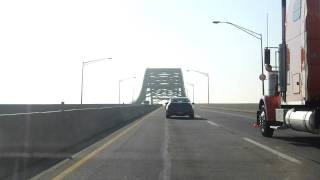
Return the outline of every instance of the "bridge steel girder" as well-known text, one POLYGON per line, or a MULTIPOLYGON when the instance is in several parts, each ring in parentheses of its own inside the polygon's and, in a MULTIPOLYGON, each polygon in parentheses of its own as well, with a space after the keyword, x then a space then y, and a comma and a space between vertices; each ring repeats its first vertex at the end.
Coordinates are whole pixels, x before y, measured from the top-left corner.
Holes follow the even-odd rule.
POLYGON ((135 102, 135 103, 139 104, 143 104, 144 102, 148 101, 152 104, 156 104, 163 100, 167 100, 172 97, 184 97, 186 96, 184 83, 183 78, 182 70, 179 68, 147 68, 144 75, 144 78, 141 91, 139 96, 135 102))

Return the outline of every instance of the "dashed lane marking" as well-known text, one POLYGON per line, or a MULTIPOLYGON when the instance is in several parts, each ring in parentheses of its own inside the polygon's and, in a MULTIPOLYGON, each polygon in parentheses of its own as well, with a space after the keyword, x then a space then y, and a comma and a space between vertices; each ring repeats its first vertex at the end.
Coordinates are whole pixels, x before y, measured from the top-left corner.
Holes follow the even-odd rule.
POLYGON ((207 121, 208 123, 214 126, 219 127, 220 127, 220 125, 215 123, 211 121, 207 121))
POLYGON ((265 150, 280 157, 289 161, 297 164, 301 164, 302 162, 298 160, 297 159, 285 154, 278 151, 269 147, 259 143, 251 139, 244 137, 243 136, 243 140, 247 141, 248 142, 265 150))

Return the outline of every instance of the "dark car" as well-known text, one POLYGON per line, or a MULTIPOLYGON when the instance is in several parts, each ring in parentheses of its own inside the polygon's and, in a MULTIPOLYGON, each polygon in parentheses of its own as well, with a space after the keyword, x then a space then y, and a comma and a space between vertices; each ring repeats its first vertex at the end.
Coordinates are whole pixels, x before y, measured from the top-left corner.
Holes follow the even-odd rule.
POLYGON ((166 102, 166 117, 168 118, 174 115, 179 116, 189 116, 190 118, 194 118, 194 110, 192 104, 188 98, 184 97, 178 97, 176 98, 171 98, 167 104, 166 102))

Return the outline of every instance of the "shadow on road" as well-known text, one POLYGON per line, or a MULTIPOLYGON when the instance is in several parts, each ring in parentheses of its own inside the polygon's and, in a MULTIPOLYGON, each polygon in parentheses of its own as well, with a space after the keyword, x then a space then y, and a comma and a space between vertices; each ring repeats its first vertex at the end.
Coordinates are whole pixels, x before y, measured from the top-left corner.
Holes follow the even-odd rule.
POLYGON ((191 118, 187 116, 173 116, 171 117, 166 119, 173 120, 207 120, 207 119, 200 117, 191 118))
POLYGON ((274 139, 278 139, 286 141, 296 146, 307 147, 314 147, 320 149, 320 137, 274 137, 274 139))

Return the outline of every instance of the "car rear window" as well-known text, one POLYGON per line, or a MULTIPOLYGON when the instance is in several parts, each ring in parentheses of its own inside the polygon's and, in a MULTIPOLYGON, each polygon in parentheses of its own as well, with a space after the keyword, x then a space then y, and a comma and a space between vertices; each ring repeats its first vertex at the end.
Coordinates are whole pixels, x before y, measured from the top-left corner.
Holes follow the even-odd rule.
POLYGON ((186 103, 190 102, 189 99, 185 98, 175 98, 177 99, 172 99, 171 102, 174 103, 186 103))

